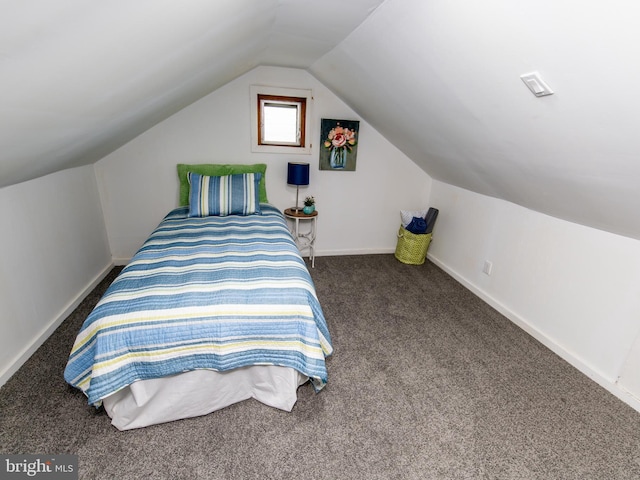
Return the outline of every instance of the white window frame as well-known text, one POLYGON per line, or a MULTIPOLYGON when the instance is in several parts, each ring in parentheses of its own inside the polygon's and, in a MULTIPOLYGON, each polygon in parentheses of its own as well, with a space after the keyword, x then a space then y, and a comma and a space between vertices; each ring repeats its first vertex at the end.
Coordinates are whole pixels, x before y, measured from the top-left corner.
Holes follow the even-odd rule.
POLYGON ((273 87, 263 86, 250 86, 251 108, 251 151, 259 153, 304 154, 311 154, 311 143, 310 134, 311 130, 310 125, 312 101, 313 99, 311 90, 273 87), (260 118, 258 95, 263 95, 273 97, 288 97, 293 100, 285 103, 295 105, 295 98, 301 98, 305 100, 305 111, 304 118, 299 119, 300 124, 305 128, 303 145, 275 145, 263 142, 259 137, 259 132, 258 123, 260 118))

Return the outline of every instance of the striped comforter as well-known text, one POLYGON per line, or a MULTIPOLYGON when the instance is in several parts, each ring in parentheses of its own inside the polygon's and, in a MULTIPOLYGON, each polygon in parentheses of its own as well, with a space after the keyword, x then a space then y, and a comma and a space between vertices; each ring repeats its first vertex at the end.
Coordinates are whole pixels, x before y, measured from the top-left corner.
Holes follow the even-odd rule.
POLYGON ((224 371, 251 365, 275 365, 291 367, 310 377, 315 389, 320 390, 328 380, 324 358, 332 353, 330 335, 308 271, 289 232, 283 215, 273 206, 261 203, 262 215, 192 218, 187 217, 187 207, 179 207, 168 214, 116 279, 84 323, 72 349, 65 372, 65 381, 85 392, 90 404, 98 406, 104 398, 138 380, 162 377, 197 369, 224 371))

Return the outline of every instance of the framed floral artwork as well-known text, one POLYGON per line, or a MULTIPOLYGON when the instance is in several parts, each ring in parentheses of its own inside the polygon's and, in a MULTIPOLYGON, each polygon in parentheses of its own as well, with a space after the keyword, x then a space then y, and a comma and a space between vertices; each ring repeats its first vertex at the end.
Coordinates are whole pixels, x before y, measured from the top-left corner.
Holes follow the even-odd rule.
POLYGON ((347 120, 321 119, 321 128, 320 151, 319 166, 320 170, 351 171, 355 171, 356 167, 356 163, 359 128, 359 121, 347 120))

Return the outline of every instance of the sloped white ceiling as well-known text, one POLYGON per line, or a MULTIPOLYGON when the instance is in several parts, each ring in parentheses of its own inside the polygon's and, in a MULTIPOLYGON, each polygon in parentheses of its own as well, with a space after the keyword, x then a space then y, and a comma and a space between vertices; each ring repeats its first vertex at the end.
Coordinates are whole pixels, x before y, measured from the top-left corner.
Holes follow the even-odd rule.
POLYGON ((321 1, 301 0, 0 0, 0 187, 30 179, 61 169, 94 162, 182 108, 260 64, 270 64, 306 68, 341 41, 380 4, 382 0, 321 1))
POLYGON ((306 68, 434 178, 477 192, 501 198, 552 216, 640 239, 640 161, 639 119, 640 101, 640 4, 630 0, 539 0, 470 2, 459 0, 187 0, 0 0, 0 187, 73 166, 92 163, 180 109, 260 64, 306 68), (536 99, 518 77, 536 69, 557 93, 536 99))
POLYGON ((517 1, 487 0, 478 3, 459 0, 387 0, 361 27, 311 67, 310 71, 435 179, 480 193, 504 199, 553 216, 627 236, 640 238, 640 11, 640 4, 634 1, 560 0, 517 1), (556 94, 536 99, 519 79, 520 75, 538 70, 556 94))

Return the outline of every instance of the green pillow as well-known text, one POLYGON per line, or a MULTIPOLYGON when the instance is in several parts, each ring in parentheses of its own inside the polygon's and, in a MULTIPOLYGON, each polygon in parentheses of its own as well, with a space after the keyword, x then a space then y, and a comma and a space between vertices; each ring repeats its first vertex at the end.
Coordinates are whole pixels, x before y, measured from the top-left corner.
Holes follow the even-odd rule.
POLYGON ((261 203, 268 203, 265 178, 267 164, 255 164, 251 165, 239 164, 196 164, 192 165, 182 164, 177 165, 180 187, 179 206, 189 206, 189 194, 190 190, 187 175, 189 171, 200 175, 209 176, 224 176, 237 174, 254 173, 262 173, 259 185, 259 198, 261 203))

